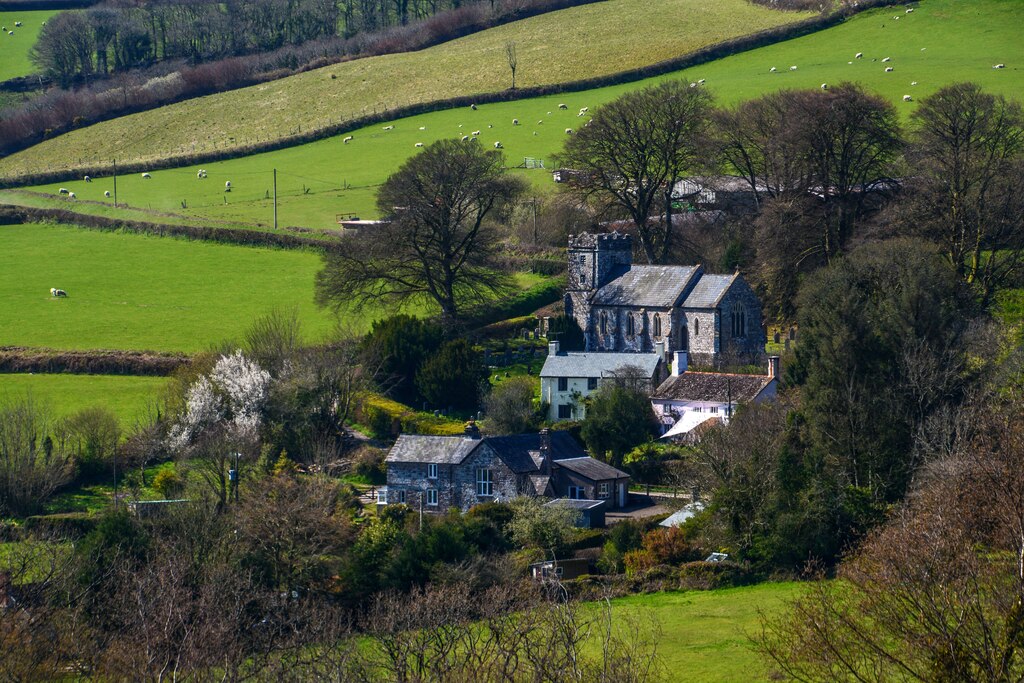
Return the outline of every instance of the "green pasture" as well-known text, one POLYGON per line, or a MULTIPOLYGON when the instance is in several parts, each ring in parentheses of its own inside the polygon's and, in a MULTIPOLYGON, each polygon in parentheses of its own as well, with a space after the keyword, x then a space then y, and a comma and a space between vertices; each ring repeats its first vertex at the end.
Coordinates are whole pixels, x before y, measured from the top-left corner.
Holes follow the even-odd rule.
POLYGON ((0 402, 31 396, 33 401, 43 406, 52 417, 59 418, 71 415, 87 407, 104 407, 113 412, 125 428, 130 427, 134 421, 147 415, 150 407, 156 404, 167 382, 166 378, 158 377, 99 375, 47 374, 0 374, 0 402))
MULTIPOLYGON (((383 311, 367 309, 360 314, 342 314, 340 321, 313 304, 313 280, 322 260, 314 251, 260 248, 132 234, 100 232, 49 225, 0 226, 0 325, 0 345, 42 346, 63 349, 130 349, 195 352, 242 336, 254 319, 274 309, 297 309, 307 340, 315 341, 333 333, 338 324, 346 331, 363 332, 383 311), (50 298, 51 286, 67 290, 68 298, 50 298)), ((540 275, 517 275, 518 282, 525 290, 543 280, 540 275)))
POLYGON ((29 50, 36 43, 43 22, 58 12, 54 10, 24 11, 14 10, 12 11, 0 11, 0 26, 7 28, 0 36, 0 81, 22 76, 26 76, 36 72, 36 68, 29 59, 29 50), (22 27, 16 27, 14 22, 22 22, 22 27))
POLYGON ((668 592, 626 597, 612 601, 614 617, 621 629, 631 620, 640 628, 653 626, 660 630, 656 651, 664 667, 665 679, 677 683, 733 683, 775 680, 768 665, 753 649, 753 638, 760 633, 760 613, 774 615, 780 613, 788 602, 798 597, 804 588, 798 583, 764 583, 755 586, 707 591, 668 592))
MULTIPOLYGON (((394 121, 392 131, 381 124, 355 131, 348 145, 339 137, 259 155, 202 165, 209 177, 199 180, 196 166, 153 172, 149 181, 138 174, 118 178, 119 199, 134 206, 212 220, 265 225, 271 222, 273 169, 278 169, 279 222, 283 226, 334 227, 337 213, 355 213, 365 218, 376 216, 374 198, 377 187, 423 143, 480 131, 479 142, 489 148, 500 141, 509 167, 521 165, 526 157, 543 159, 547 170, 520 170, 539 194, 555 191, 549 172, 566 137, 565 128, 578 128, 587 118, 577 116, 582 107, 593 109, 627 91, 669 78, 704 79, 720 102, 730 104, 781 88, 808 88, 852 79, 892 101, 907 116, 917 105, 901 98, 908 93, 916 100, 955 80, 975 80, 988 90, 1019 98, 1024 89, 1024 47, 1016 28, 1024 23, 1024 4, 1015 0, 978 0, 968 5, 954 0, 924 0, 911 15, 898 8, 884 8, 859 15, 839 26, 797 39, 758 49, 658 79, 582 92, 431 113, 394 121), (1005 70, 991 69, 994 63, 1007 63, 1005 70), (224 193, 224 182, 231 180, 232 192, 224 193), (864 52, 864 59, 853 59, 856 52, 864 52)), ((35 187, 53 197, 52 201, 68 207, 83 200, 104 201, 103 191, 112 188, 110 178, 95 178, 92 183, 76 182, 35 187), (62 186, 76 192, 77 200, 58 198, 55 193, 62 186)), ((19 204, 21 192, 5 191, 0 198, 19 204)))
POLYGON ((691 52, 707 45, 805 18, 811 14, 776 11, 742 0, 609 0, 602 2, 545 14, 491 29, 421 51, 354 60, 259 85, 195 99, 85 127, 0 161, 0 176, 12 177, 24 172, 107 164, 111 159, 145 162, 200 151, 228 149, 322 127, 367 114, 455 96, 504 90, 511 84, 505 51, 506 42, 515 41, 518 55, 517 87, 552 84, 620 72, 691 52))

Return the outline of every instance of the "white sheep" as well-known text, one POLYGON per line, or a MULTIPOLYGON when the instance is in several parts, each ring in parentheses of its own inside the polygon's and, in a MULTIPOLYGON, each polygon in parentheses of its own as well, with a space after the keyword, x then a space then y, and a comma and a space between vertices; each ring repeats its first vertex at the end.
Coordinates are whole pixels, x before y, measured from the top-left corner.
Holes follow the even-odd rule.
POLYGON ((413 145, 417 148, 421 148, 425 146, 424 145, 422 142, 418 142, 413 145))
POLYGON ((460 140, 464 142, 469 140, 470 139, 469 136, 463 135, 460 140))
POLYGON ((89 175, 85 175, 83 179, 86 183, 91 183, 92 180, 90 176, 89 175))
POLYGON ((105 190, 104 195, 108 199, 111 195, 110 191, 106 191, 105 190))
POLYGON ((201 169, 197 171, 197 179, 202 179, 203 177, 203 172, 201 169))
POLYGON ((343 144, 347 144, 354 139, 352 135, 344 137, 343 140, 343 144))
POLYGON ((915 86, 919 83, 916 81, 912 81, 910 85, 913 86, 915 86))
POLYGON ((697 83, 699 84, 697 85, 701 85, 705 84, 705 79, 698 79, 697 83))
POLYGON ((62 297, 66 297, 68 296, 66 291, 64 290, 55 288, 53 291, 53 296, 58 298, 62 297))
POLYGON ((568 108, 566 104, 562 103, 558 104, 558 109, 562 110, 566 110, 568 108))
POLYGON ((698 86, 697 85, 696 82, 690 82, 689 85, 690 88, 694 88, 698 86))
POLYGON ((538 120, 538 125, 542 125, 543 124, 543 120, 538 120))
POLYGON ((225 192, 230 192, 231 190, 232 185, 230 180, 229 180, 225 182, 225 192))
POLYGON ((570 135, 574 134, 573 133, 573 129, 571 128, 566 128, 565 130, 565 134, 570 135))
POLYGON ((477 106, 475 103, 470 105, 471 110, 477 110, 477 106))
POLYGON ((50 288, 50 293, 51 297, 55 297, 56 295, 56 288, 50 288))
POLYGON ((493 129, 493 124, 488 124, 488 128, 491 129, 493 129))
POLYGON ((383 130, 388 131, 395 129, 393 125, 383 126, 383 130))
POLYGON ((1005 68, 1005 64, 1000 63, 993 66, 993 69, 1003 69, 1005 68))
POLYGON ((14 25, 16 26, 14 27, 20 27, 23 25, 21 21, 16 21, 14 25))
POLYGON ((892 60, 891 59, 890 57, 886 57, 881 60, 884 64, 892 60))
POLYGON ((515 126, 521 125, 519 123, 519 120, 514 118, 512 121, 512 125, 515 126))
POLYGON ((771 73, 773 73, 777 72, 776 66, 775 68, 774 66, 769 69, 770 74, 771 73))
POLYGON ((891 67, 886 67, 885 70, 886 73, 893 72, 895 68, 891 67))
POLYGON ((796 65, 792 65, 790 68, 791 71, 793 71, 797 70, 798 67, 796 65))
POLYGON ((481 134, 481 130, 471 131, 471 136, 476 137, 480 135, 481 134))
POLYGON ((76 195, 74 192, 70 192, 68 196, 69 198, 73 200, 76 199, 76 195))
POLYGON ((494 141, 494 148, 496 149, 500 149, 504 147, 500 141, 496 141, 495 143, 494 141))
POLYGON ((910 102, 912 101, 912 97, 909 95, 904 95, 902 99, 903 99, 904 102, 910 102))
POLYGON ((69 190, 66 188, 59 188, 59 189, 58 193, 61 195, 65 195, 69 193, 69 190))
POLYGON ((820 86, 821 90, 827 90, 828 88, 828 84, 826 83, 822 83, 820 86))
MULTIPOLYGON (((577 114, 578 117, 582 117, 586 115, 584 111, 583 113, 582 111, 577 114)), ((694 84, 691 84, 691 87, 694 87, 694 84)))
POLYGON ((419 129, 421 131, 425 131, 426 129, 426 127, 424 126, 420 126, 419 129))
POLYGON ((861 52, 859 52, 855 54, 855 59, 862 59, 863 57, 863 53, 861 52))
POLYGON ((13 30, 9 31, 8 30, 8 35, 11 36, 15 35, 14 34, 13 30))
POLYGON ((907 9, 906 10, 906 14, 908 14, 913 13, 914 9, 915 8, 909 8, 907 9))
POLYGON ((146 172, 145 172, 141 174, 141 177, 144 179, 151 179, 151 177, 150 173, 146 172))
POLYGON ((589 107, 582 107, 580 110, 580 112, 585 113, 589 111, 589 107))

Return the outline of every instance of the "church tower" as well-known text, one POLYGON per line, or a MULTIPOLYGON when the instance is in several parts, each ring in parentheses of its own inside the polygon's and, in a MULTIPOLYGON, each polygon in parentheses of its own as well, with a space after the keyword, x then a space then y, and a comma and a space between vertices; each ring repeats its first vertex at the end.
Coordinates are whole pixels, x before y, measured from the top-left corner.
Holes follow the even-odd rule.
POLYGON ((576 320, 587 341, 587 348, 591 348, 590 303, 593 293, 613 279, 631 268, 632 262, 632 240, 630 236, 614 232, 602 234, 583 233, 577 236, 570 235, 568 246, 568 281, 565 298, 566 315, 576 320))

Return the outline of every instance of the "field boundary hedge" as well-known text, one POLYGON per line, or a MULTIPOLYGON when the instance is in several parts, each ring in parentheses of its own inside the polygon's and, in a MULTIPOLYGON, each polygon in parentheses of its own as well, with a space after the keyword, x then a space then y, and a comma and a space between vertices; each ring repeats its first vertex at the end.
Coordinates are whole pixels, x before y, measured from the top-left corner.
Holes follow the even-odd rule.
POLYGON ((0 349, 0 373, 81 374, 146 376, 168 376, 191 361, 190 356, 180 353, 120 350, 87 350, 73 351, 3 345, 0 349))
POLYGON ((180 237, 193 240, 215 242, 234 245, 294 249, 311 248, 317 250, 323 250, 337 244, 338 240, 320 239, 237 228, 203 227, 140 221, 78 213, 69 210, 6 205, 0 205, 0 225, 39 222, 52 222, 82 228, 108 232, 124 232, 165 237, 180 237))
MULTIPOLYGON (((902 4, 906 0, 866 0, 854 6, 846 6, 835 12, 720 42, 681 56, 619 73, 562 83, 456 97, 408 105, 355 118, 318 129, 289 135, 270 141, 254 143, 230 149, 170 156, 163 159, 121 163, 120 168, 126 173, 158 170, 228 160, 297 146, 351 132, 360 128, 402 118, 477 104, 514 101, 556 94, 582 91, 633 82, 696 66, 754 49, 796 38, 838 25, 860 12, 881 7, 902 4)), ((20 175, 17 179, 0 178, 0 188, 18 187, 75 180, 86 174, 101 175, 110 169, 106 165, 84 165, 64 171, 20 175)))

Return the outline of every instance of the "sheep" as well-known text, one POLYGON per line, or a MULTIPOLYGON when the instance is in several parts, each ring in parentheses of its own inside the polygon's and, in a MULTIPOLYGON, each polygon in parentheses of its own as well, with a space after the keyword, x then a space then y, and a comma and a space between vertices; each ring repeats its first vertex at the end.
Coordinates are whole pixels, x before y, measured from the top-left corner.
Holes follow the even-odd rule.
POLYGON ((201 169, 197 171, 197 179, 202 179, 203 177, 203 172, 201 169))
POLYGON ((495 143, 494 141, 494 148, 496 149, 500 149, 504 147, 500 141, 496 141, 495 143))
POLYGON ((59 189, 58 193, 61 195, 65 195, 69 193, 69 190, 66 188, 59 188, 59 189))
POLYGON ((145 172, 141 174, 141 177, 144 179, 151 179, 151 174, 147 172, 145 172))
POLYGON ((910 85, 913 86, 915 86, 919 83, 916 81, 912 81, 910 85))
POLYGON ((890 57, 886 57, 881 60, 884 64, 892 60, 891 59, 890 57))
POLYGON ((352 135, 344 137, 343 140, 343 144, 347 144, 354 139, 352 135))
POLYGON ((426 127, 424 126, 420 126, 419 129, 421 131, 425 131, 426 129, 426 127))
POLYGON ((771 73, 773 73, 777 72, 776 66, 775 68, 774 66, 769 69, 770 74, 771 73))
POLYGON ((12 31, 8 31, 8 35, 11 36, 15 35, 14 34, 14 32, 12 31))
POLYGON ((106 191, 105 190, 104 195, 106 198, 110 198, 111 194, 110 191, 106 191))
POLYGON ((580 110, 580 112, 585 113, 589 111, 589 107, 582 107, 580 110))
POLYGON ((537 125, 541 125, 543 124, 543 120, 538 120, 537 125))
POLYGON ((471 131, 471 136, 476 137, 480 135, 481 134, 481 130, 471 131))
POLYGON ((477 106, 475 103, 470 105, 471 110, 477 110, 477 106))
POLYGON ((565 130, 565 134, 570 135, 574 134, 573 133, 573 129, 571 128, 566 128, 565 130))
POLYGON ((514 118, 512 121, 512 125, 515 126, 521 125, 519 123, 519 120, 514 118))
POLYGON ((701 85, 705 84, 705 79, 698 79, 697 83, 699 84, 697 85, 701 85))
POLYGON ((85 175, 83 178, 83 180, 87 183, 91 183, 92 181, 91 177, 89 175, 85 175))
POLYGON ((56 289, 56 287, 53 291, 53 296, 56 297, 67 297, 68 295, 66 291, 61 289, 56 289))
POLYGON ((464 142, 469 140, 470 138, 469 136, 463 135, 460 140, 464 142))
POLYGON ((993 69, 1003 69, 1005 68, 1005 64, 1000 63, 993 66, 993 69))
POLYGON ((893 72, 895 68, 891 67, 886 67, 885 70, 886 73, 893 72))
POLYGON ((225 182, 225 192, 230 192, 232 187, 231 182, 230 180, 229 180, 225 182))
POLYGON ((863 57, 863 53, 861 52, 859 52, 855 54, 855 59, 862 59, 863 57))
POLYGON ((422 142, 418 142, 413 145, 417 148, 421 148, 425 146, 424 145, 422 142))
MULTIPOLYGON (((583 113, 582 111, 577 114, 578 117, 582 117, 586 115, 584 111, 583 113)), ((694 87, 693 83, 692 85, 691 83, 691 87, 694 87)))
POLYGON ((854 63, 852 61, 848 61, 848 64, 851 65, 854 63))
POLYGON ((912 101, 912 97, 909 95, 904 95, 902 99, 903 99, 904 102, 910 102, 912 101))
POLYGON ((822 90, 826 90, 828 89, 828 85, 827 83, 823 83, 820 85, 820 89, 822 90))
POLYGON ((73 200, 76 199, 76 195, 74 192, 70 192, 68 196, 69 198, 73 200))
POLYGON ((797 70, 798 67, 796 65, 792 65, 790 68, 790 71, 794 71, 797 70))
POLYGON ((388 131, 395 129, 393 125, 383 126, 383 130, 388 131))
POLYGON ((55 297, 56 295, 56 288, 50 288, 50 293, 51 297, 55 297))
POLYGON ((566 110, 568 108, 566 104, 562 103, 558 104, 558 109, 562 110, 566 110))
POLYGON ((906 14, 908 14, 913 13, 914 9, 915 8, 909 8, 907 9, 906 10, 906 14))
POLYGON ((491 129, 493 129, 493 124, 488 124, 488 128, 491 129))
POLYGON ((21 21, 16 21, 14 25, 16 26, 14 27, 22 27, 22 25, 23 25, 21 21))
POLYGON ((689 85, 690 88, 694 88, 698 85, 694 82, 691 82, 689 85))

